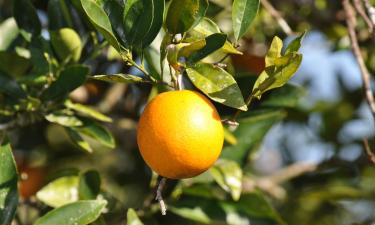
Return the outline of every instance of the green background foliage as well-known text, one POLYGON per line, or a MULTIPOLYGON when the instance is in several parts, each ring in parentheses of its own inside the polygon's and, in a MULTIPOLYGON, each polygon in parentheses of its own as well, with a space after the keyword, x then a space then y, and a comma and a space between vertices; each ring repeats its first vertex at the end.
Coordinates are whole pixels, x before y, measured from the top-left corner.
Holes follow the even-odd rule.
MULTIPOLYGON (((218 224, 241 225, 301 224, 312 225, 371 224, 375 218, 374 209, 375 170, 365 153, 349 161, 341 156, 343 147, 361 143, 362 136, 350 141, 342 141, 341 130, 359 115, 355 114, 361 103, 361 89, 349 90, 340 83, 343 97, 334 102, 323 99, 312 103, 307 100, 313 90, 308 89, 309 85, 297 85, 289 82, 303 63, 304 40, 314 29, 327 36, 333 52, 350 48, 339 1, 318 0, 312 1, 270 1, 285 17, 296 35, 285 34, 276 21, 258 0, 47 0, 6 0, 0 2, 0 224, 90 224, 101 225, 110 224, 147 225, 170 224, 218 224), (166 216, 161 216, 158 202, 154 200, 156 187, 160 177, 148 168, 138 152, 136 140, 136 125, 145 105, 159 93, 181 88, 190 89, 204 93, 216 106, 225 124, 225 142, 220 158, 208 171, 194 178, 181 180, 168 180, 163 192, 168 211, 166 216), (274 152, 263 150, 269 131, 285 124, 313 131, 317 139, 332 146, 334 153, 322 152, 328 156, 317 164, 298 162, 286 140, 293 139, 293 133, 286 129, 282 131, 284 139, 274 152), (313 120, 317 114, 320 118, 318 126, 313 120), (269 156, 268 161, 262 161, 261 154, 269 156)), ((363 21, 359 19, 360 40, 369 70, 375 72, 373 46, 363 21)))

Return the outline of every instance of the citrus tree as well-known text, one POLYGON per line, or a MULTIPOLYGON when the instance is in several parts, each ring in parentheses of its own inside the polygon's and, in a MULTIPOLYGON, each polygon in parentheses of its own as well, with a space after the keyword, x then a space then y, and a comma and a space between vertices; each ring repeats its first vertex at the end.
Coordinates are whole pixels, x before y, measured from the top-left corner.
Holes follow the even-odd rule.
POLYGON ((305 32, 294 34, 288 45, 275 35, 269 43, 266 54, 249 72, 243 72, 237 62, 247 50, 240 46, 254 34, 251 25, 257 17, 260 0, 209 1, 205 0, 52 0, 33 3, 29 0, 13 0, 4 2, 4 12, 9 14, 0 25, 0 224, 125 224, 200 224, 271 224, 287 224, 270 199, 280 188, 277 183, 256 183, 251 167, 259 145, 270 128, 287 117, 287 112, 294 108, 304 92, 302 87, 286 83, 296 73, 303 59, 299 51, 305 32), (216 23, 219 14, 223 14, 230 26, 216 23), (138 134, 133 133, 139 119, 138 134))

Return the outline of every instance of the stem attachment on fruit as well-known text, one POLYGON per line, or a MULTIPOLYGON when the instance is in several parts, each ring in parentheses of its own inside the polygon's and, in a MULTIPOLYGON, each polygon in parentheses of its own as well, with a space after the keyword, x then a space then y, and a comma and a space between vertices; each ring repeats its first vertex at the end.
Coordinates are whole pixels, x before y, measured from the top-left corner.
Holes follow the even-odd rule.
POLYGON ((167 208, 163 199, 162 194, 163 189, 167 180, 166 178, 162 177, 159 182, 156 193, 156 197, 155 199, 159 202, 160 206, 161 213, 162 215, 166 215, 167 208))

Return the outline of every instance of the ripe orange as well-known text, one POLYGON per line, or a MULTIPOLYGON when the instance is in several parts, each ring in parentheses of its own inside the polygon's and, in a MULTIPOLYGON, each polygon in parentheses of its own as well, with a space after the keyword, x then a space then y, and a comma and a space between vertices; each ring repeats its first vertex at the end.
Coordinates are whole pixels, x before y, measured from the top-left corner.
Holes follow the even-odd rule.
POLYGON ((223 129, 219 115, 215 108, 209 100, 198 92, 185 90, 181 91, 172 91, 163 93, 155 97, 146 107, 139 121, 137 138, 138 144, 142 157, 151 168, 161 176, 173 179, 178 179, 194 177, 205 171, 216 161, 220 154, 223 145, 224 137, 223 129))

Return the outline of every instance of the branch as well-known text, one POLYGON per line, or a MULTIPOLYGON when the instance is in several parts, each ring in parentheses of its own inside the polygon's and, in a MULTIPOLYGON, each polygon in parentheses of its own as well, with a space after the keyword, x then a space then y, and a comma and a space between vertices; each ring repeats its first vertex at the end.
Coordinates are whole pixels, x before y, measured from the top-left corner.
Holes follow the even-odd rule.
POLYGON ((369 0, 363 0, 365 6, 370 19, 371 20, 373 25, 375 26, 375 9, 372 5, 369 0))
POLYGON ((278 199, 283 199, 287 193, 285 191, 280 185, 285 182, 292 179, 302 175, 306 173, 315 171, 317 169, 317 165, 311 163, 299 162, 286 167, 275 173, 271 175, 263 177, 257 178, 244 178, 242 186, 244 192, 250 192, 255 190, 256 187, 266 192, 272 196, 278 199))
POLYGON ((373 151, 372 151, 370 147, 367 139, 363 139, 363 142, 366 153, 368 156, 370 160, 374 165, 375 163, 375 155, 373 151))
POLYGON ((275 18, 282 30, 288 35, 293 35, 294 33, 286 21, 281 15, 279 11, 276 10, 268 0, 261 0, 261 2, 264 8, 269 12, 271 16, 275 18))
POLYGON ((160 181, 159 182, 156 193, 156 197, 155 199, 159 202, 160 206, 161 213, 162 215, 166 215, 166 213, 167 209, 164 201, 162 196, 162 192, 165 185, 167 179, 163 177, 162 177, 160 181))
POLYGON ((353 3, 356 10, 363 19, 367 25, 368 29, 370 33, 373 33, 374 25, 368 15, 367 15, 362 3, 361 0, 353 0, 353 3))
POLYGON ((355 15, 349 0, 342 0, 342 4, 346 14, 346 21, 350 38, 352 50, 355 56, 361 72, 363 86, 365 98, 369 106, 374 117, 375 117, 375 104, 373 95, 370 82, 371 77, 369 72, 366 66, 362 55, 360 50, 356 33, 355 28, 355 15))

